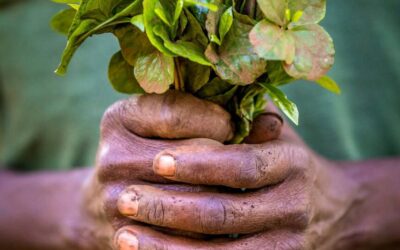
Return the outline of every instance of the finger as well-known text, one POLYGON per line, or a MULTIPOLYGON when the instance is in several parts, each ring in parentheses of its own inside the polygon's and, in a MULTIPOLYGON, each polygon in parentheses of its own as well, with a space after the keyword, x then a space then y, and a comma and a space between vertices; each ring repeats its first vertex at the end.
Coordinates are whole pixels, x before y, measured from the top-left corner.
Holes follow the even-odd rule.
POLYGON ((189 94, 177 91, 170 91, 162 95, 150 94, 132 98, 124 103, 121 112, 122 123, 132 132, 142 137, 152 138, 153 137, 169 139, 196 138, 208 138, 223 142, 232 138, 233 134, 233 129, 229 113, 221 107, 214 103, 197 98, 189 94))
POLYGON ((196 249, 199 250, 224 250, 228 249, 233 250, 243 250, 256 249, 273 250, 277 249, 284 250, 305 249, 303 239, 299 233, 287 230, 267 232, 245 237, 234 240, 226 238, 218 238, 214 240, 199 240, 174 236, 169 235, 158 232, 147 227, 139 226, 127 226, 118 230, 114 236, 114 244, 118 250, 153 250, 157 249, 180 250, 196 249))
POLYGON ((252 124, 252 128, 249 135, 244 139, 245 143, 253 144, 257 144, 262 143, 273 140, 278 138, 281 132, 281 129, 283 125, 283 120, 278 114, 270 112, 265 113, 261 114, 257 117, 255 119, 252 124))
POLYGON ((308 156, 304 151, 304 149, 294 144, 278 140, 267 143, 250 145, 248 144, 236 145, 219 145, 187 146, 161 151, 155 158, 153 164, 154 172, 168 179, 192 184, 221 185, 236 188, 257 188, 277 183, 283 180, 291 173, 297 170, 298 166, 303 166, 307 164, 308 156))
POLYGON ((127 188, 120 196, 118 200, 118 209, 120 213, 134 220, 157 226, 198 233, 211 234, 233 234, 237 233, 244 234, 258 232, 269 228, 278 228, 286 226, 302 228, 308 219, 305 213, 306 209, 304 204, 302 194, 292 190, 291 188, 282 186, 272 188, 269 192, 262 191, 251 193, 235 194, 213 193, 206 192, 198 193, 193 193, 170 191, 165 191, 151 186, 141 185, 134 185, 127 188), (286 199, 289 195, 293 200, 289 201, 286 199))

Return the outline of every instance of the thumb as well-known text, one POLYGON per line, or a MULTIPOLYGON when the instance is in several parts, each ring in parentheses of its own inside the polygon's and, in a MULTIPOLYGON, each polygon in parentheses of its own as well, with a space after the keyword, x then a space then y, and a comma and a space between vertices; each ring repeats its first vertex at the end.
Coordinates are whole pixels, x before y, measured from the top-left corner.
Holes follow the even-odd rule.
POLYGON ((150 138, 178 139, 193 138, 207 138, 222 142, 226 141, 232 138, 233 134, 233 128, 230 114, 221 107, 214 103, 197 98, 189 94, 177 91, 169 91, 161 95, 153 94, 149 94, 131 98, 122 104, 123 106, 121 114, 121 118, 124 126, 129 130, 139 136, 150 138))
POLYGON ((249 135, 244 139, 244 143, 254 144, 258 144, 262 143, 276 139, 280 136, 283 124, 283 120, 280 115, 274 112, 264 112, 255 118, 252 124, 252 128, 249 135))

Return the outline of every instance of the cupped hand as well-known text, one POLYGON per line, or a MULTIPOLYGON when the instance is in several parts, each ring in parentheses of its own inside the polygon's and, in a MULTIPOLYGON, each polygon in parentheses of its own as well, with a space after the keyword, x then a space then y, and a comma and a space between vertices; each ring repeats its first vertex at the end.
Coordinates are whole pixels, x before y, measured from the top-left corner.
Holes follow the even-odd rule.
MULTIPOLYGON (((138 220, 134 221, 120 213, 117 206, 119 194, 126 190, 134 190, 137 186, 152 192, 179 192, 188 196, 193 195, 193 199, 197 200, 197 195, 203 192, 214 192, 218 188, 204 185, 194 185, 166 178, 153 170, 153 162, 159 152, 169 149, 176 149, 187 146, 194 147, 221 146, 233 136, 233 129, 230 116, 227 112, 217 105, 180 92, 171 91, 163 95, 145 95, 118 102, 110 107, 106 112, 101 122, 101 135, 94 173, 86 183, 84 189, 85 198, 82 206, 87 218, 91 218, 93 228, 90 233, 96 242, 94 249, 111 248, 113 236, 116 230, 127 225, 144 225, 138 220)), ((263 132, 260 138, 268 139, 276 138, 280 131, 280 120, 274 115, 266 114, 263 119, 270 125, 268 131, 263 132)), ((147 206, 159 206, 150 208, 141 207, 143 213, 146 210, 154 214, 142 215, 149 218, 157 219, 162 212, 163 208, 154 203, 147 206)), ((194 236, 199 236, 195 230, 181 231, 181 223, 177 221, 176 230, 169 230, 176 234, 194 236)), ((133 208, 126 208, 125 212, 129 212, 133 208)), ((187 170, 185 174, 192 175, 187 170)))
MULTIPOLYGON (((304 144, 294 131, 286 125, 278 139, 256 144, 225 145, 218 143, 171 145, 154 155, 153 168, 148 174, 159 176, 158 182, 167 181, 193 185, 209 186, 211 190, 203 189, 193 192, 187 190, 167 189, 161 186, 137 183, 128 187, 121 193, 117 204, 119 213, 134 222, 139 222, 143 224, 123 226, 115 235, 115 244, 120 250, 133 249, 275 249, 339 249, 336 234, 357 198, 358 187, 338 166, 318 156, 304 144), (171 230, 209 235, 202 239, 171 235, 171 230), (165 228, 164 232, 154 229, 165 228), (233 238, 228 236, 233 234, 237 236, 233 238)), ((257 142, 257 130, 247 142, 257 142)), ((258 125, 256 129, 267 131, 264 126, 258 125)))

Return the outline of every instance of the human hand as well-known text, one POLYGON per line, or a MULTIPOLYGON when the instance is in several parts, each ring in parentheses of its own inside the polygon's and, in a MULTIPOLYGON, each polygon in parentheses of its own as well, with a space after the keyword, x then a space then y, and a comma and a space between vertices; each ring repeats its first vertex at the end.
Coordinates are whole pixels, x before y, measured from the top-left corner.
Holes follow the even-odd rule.
MULTIPOLYGON (((86 217, 91 218, 91 237, 96 249, 111 248, 111 241, 115 230, 126 225, 140 224, 120 214, 117 208, 118 195, 126 188, 133 185, 141 185, 158 190, 184 192, 188 194, 208 191, 209 192, 216 191, 215 187, 185 184, 164 178, 153 171, 153 160, 159 152, 169 148, 176 148, 186 146, 220 146, 232 137, 233 131, 230 119, 230 115, 219 106, 183 93, 171 91, 163 95, 145 95, 116 103, 105 113, 101 125, 101 135, 97 158, 95 171, 84 187, 85 198, 82 207, 86 217)), ((266 140, 275 138, 279 135, 281 121, 274 115, 263 115, 264 122, 271 125, 257 138, 266 140)), ((189 232, 180 232, 178 229, 175 233, 194 236, 189 232)), ((88 242, 80 245, 90 245, 88 242)))
POLYGON ((168 180, 180 183, 227 187, 225 191, 201 190, 195 193, 182 190, 170 190, 145 184, 134 184, 125 189, 118 200, 118 208, 120 213, 133 221, 145 223, 144 225, 131 225, 120 228, 115 237, 116 245, 122 250, 133 249, 344 249, 349 240, 342 240, 341 229, 348 228, 352 221, 348 214, 354 214, 354 207, 360 196, 359 183, 351 179, 349 174, 338 164, 324 159, 316 154, 305 145, 295 132, 285 125, 282 134, 277 140, 256 144, 226 145, 219 144, 199 145, 185 145, 160 151, 154 159, 153 168, 155 173, 168 180), (189 232, 212 235, 208 240, 174 236, 154 230, 152 226, 189 232), (227 238, 228 234, 240 234, 237 239, 227 238), (238 188, 245 188, 246 192, 237 192, 238 188))

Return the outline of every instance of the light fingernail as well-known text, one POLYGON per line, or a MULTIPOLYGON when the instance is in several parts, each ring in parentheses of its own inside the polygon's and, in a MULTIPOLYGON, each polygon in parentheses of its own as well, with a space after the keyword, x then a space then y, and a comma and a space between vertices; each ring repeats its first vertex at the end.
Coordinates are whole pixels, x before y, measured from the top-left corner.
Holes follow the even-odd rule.
POLYGON ((117 246, 119 250, 138 250, 139 248, 139 242, 136 236, 129 232, 125 231, 122 231, 118 236, 117 242, 117 246))
POLYGON ((118 200, 117 206, 120 213, 127 216, 136 216, 138 212, 139 204, 139 200, 137 195, 133 193, 123 193, 118 200))
POLYGON ((161 156, 160 156, 157 163, 155 164, 154 169, 155 172, 160 175, 170 177, 175 175, 176 169, 176 163, 175 158, 169 155, 163 155, 161 156))

